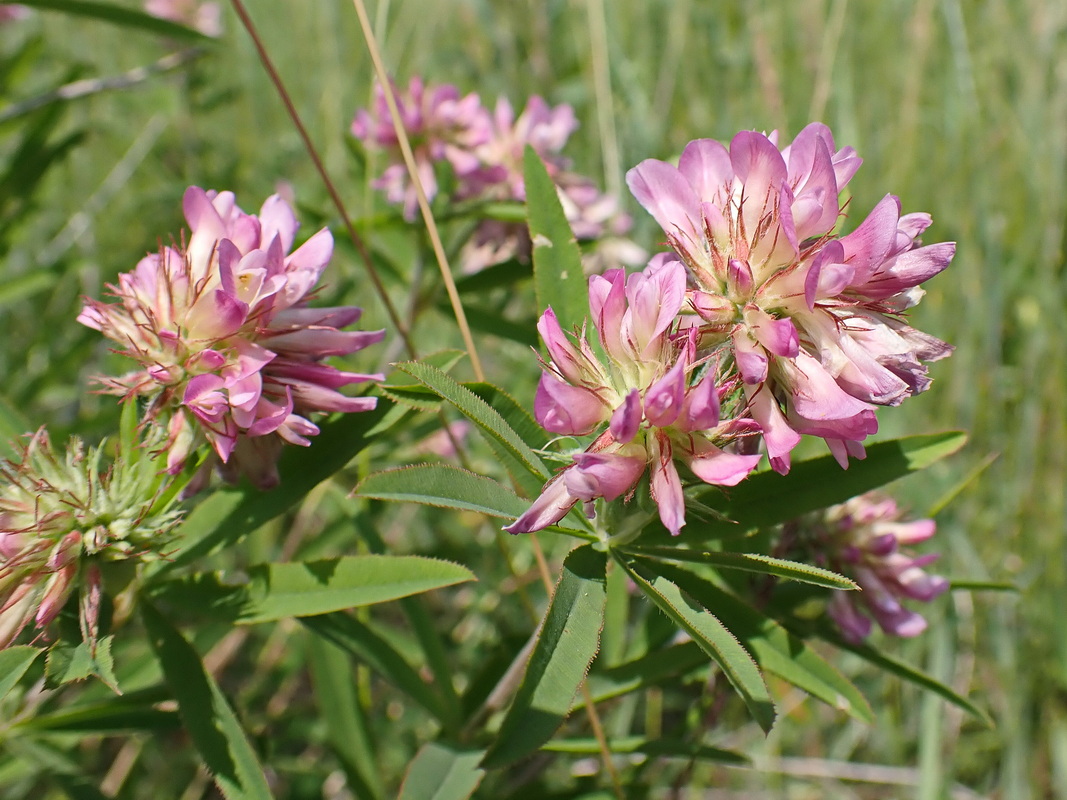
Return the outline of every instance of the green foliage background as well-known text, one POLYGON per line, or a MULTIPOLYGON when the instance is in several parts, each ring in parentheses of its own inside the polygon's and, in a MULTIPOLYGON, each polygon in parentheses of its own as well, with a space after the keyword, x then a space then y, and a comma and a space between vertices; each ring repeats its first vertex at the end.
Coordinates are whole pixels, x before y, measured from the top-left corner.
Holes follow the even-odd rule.
MULTIPOLYGON (((756 748, 771 776, 731 772, 726 780, 747 798, 746 783, 789 797, 882 797, 884 789, 838 779, 871 777, 854 760, 900 765, 901 794, 939 798, 964 784, 983 797, 1067 797, 1067 568, 1064 554, 1067 433, 1067 283, 1064 253, 1067 181, 1067 6, 1055 0, 949 0, 701 2, 697 0, 385 0, 372 9, 389 66, 402 82, 414 73, 520 106, 531 93, 573 104, 583 125, 566 149, 578 169, 617 189, 624 171, 646 157, 671 158, 693 137, 728 139, 740 128, 777 129, 788 139, 809 120, 820 119, 865 159, 851 187, 857 220, 887 191, 901 196, 905 211, 929 211, 935 219, 926 240, 958 240, 957 260, 931 284, 913 324, 957 345, 955 356, 934 366, 932 391, 881 417, 884 435, 962 427, 973 436, 965 454, 907 484, 906 497, 918 511, 939 503, 972 468, 976 472, 938 519, 945 575, 1016 582, 1019 595, 954 592, 923 639, 899 645, 899 653, 988 706, 997 726, 990 731, 893 682, 865 684, 879 721, 869 728, 804 703, 765 742, 746 728, 726 743, 738 750, 756 748)), ((326 194, 234 14, 224 11, 225 35, 185 68, 120 91, 101 92, 0 123, 0 155, 9 166, 30 122, 40 120, 50 144, 77 135, 18 215, 26 176, 12 170, 2 188, 0 404, 15 416, 93 437, 116 428, 117 410, 109 399, 84 392, 85 381, 110 358, 98 337, 73 322, 80 294, 94 295, 182 223, 179 199, 186 184, 233 189, 249 212, 283 180, 293 184, 306 233, 330 223, 339 241, 329 289, 333 301, 362 304, 367 328, 386 324, 351 248, 344 244, 326 194)), ((249 9, 352 213, 364 217, 382 208, 352 152, 347 130, 355 109, 369 100, 372 75, 353 9, 343 2, 289 3, 261 0, 249 9)), ((152 35, 48 11, 1 29, 0 103, 12 105, 71 81, 116 75, 154 61, 179 46, 152 35), (16 64, 13 54, 37 36, 34 54, 16 64)), ((537 369, 522 345, 505 342, 487 368, 521 376, 508 385, 522 402, 531 400, 537 369)), ((458 339, 446 314, 424 315, 415 340, 458 339)), ((454 531, 433 546, 476 568, 469 542, 454 531)), ((385 229, 375 241, 402 262, 407 244, 385 229)), ((643 240, 658 236, 652 221, 627 197, 643 240)), ((265 685, 245 686, 245 699, 272 700, 265 685)), ((279 657, 280 682, 296 672, 295 660, 279 657)), ((296 720, 284 746, 302 735, 296 720)))

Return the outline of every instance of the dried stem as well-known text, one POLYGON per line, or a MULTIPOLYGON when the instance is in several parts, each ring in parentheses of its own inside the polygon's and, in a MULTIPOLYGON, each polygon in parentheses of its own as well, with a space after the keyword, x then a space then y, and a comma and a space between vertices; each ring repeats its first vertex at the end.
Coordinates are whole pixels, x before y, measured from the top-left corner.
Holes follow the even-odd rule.
POLYGON ((385 307, 391 323, 403 341, 406 349, 412 360, 418 357, 407 329, 401 320, 381 280, 363 240, 356 231, 344 204, 325 167, 264 45, 250 17, 241 0, 232 0, 232 5, 251 39, 264 66, 305 146, 357 251, 361 258, 375 290, 385 307))
POLYGON ((382 89, 404 161, 414 188, 420 209, 452 308, 477 380, 485 381, 484 373, 440 237, 424 188, 420 179, 412 150, 400 114, 389 76, 384 66, 379 48, 363 0, 353 0, 354 5, 375 71, 377 79, 382 89))

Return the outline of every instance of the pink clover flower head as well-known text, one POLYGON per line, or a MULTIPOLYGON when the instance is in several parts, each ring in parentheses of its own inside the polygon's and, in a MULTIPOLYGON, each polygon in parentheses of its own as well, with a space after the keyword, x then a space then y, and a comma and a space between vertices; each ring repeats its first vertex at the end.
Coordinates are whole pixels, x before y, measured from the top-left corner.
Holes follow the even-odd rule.
POLYGON ((337 390, 382 376, 343 371, 322 362, 326 357, 348 355, 383 339, 385 331, 345 331, 361 316, 358 307, 310 307, 311 293, 332 255, 333 239, 325 228, 290 253, 298 226, 291 207, 277 195, 267 199, 258 216, 241 211, 230 192, 214 193, 190 186, 182 201, 191 232, 184 247, 162 247, 109 287, 114 303, 88 299, 77 320, 117 343, 119 352, 137 362, 137 368, 123 376, 100 379, 110 393, 149 399, 149 414, 168 428, 168 470, 178 472, 203 436, 222 463, 231 462, 230 472, 245 472, 263 488, 276 483, 275 458, 264 464, 260 459, 267 450, 237 446, 242 439, 271 436, 305 446, 319 430, 309 418, 314 412, 370 410, 376 398, 350 397, 337 390))
POLYGON ((736 135, 728 147, 709 139, 690 141, 676 166, 651 158, 626 174, 632 193, 662 226, 670 246, 684 262, 690 279, 688 303, 703 322, 701 347, 723 346, 731 352, 754 416, 762 427, 773 467, 781 473, 789 470, 789 453, 804 433, 823 437, 843 467, 850 456, 863 457, 862 440, 877 429, 874 406, 897 404, 929 387, 925 363, 948 356, 952 347, 907 325, 902 315, 923 296, 919 285, 948 266, 956 247, 951 242, 922 246, 918 236, 931 224, 928 214, 901 214, 898 198, 888 194, 853 232, 838 238, 839 195, 861 164, 853 148, 837 148, 829 128, 812 122, 787 147, 778 148, 776 136, 746 130, 736 135))
MULTIPOLYGON (((491 137, 490 113, 483 107, 477 94, 472 93, 462 97, 453 85, 425 86, 420 77, 412 77, 406 91, 393 90, 404 129, 410 141, 420 180, 428 199, 435 197, 438 189, 434 168, 437 163, 447 161, 460 179, 478 169, 481 164, 475 150, 491 137)), ((415 219, 417 212, 417 195, 402 158, 398 140, 382 87, 376 84, 373 109, 357 111, 351 127, 352 134, 369 148, 383 150, 389 154, 390 164, 373 185, 384 192, 390 203, 403 204, 405 218, 410 221, 415 219)))
POLYGON ((209 37, 216 38, 222 35, 221 9, 218 3, 195 0, 145 0, 144 5, 145 13, 190 27, 209 37))
POLYGON ((937 530, 933 519, 909 520, 893 499, 880 493, 868 493, 826 510, 815 520, 800 523, 799 539, 814 558, 831 569, 853 579, 861 587, 859 592, 834 592, 827 611, 848 641, 858 643, 868 636, 872 627, 871 617, 889 635, 914 638, 926 629, 928 623, 920 614, 906 607, 908 601, 929 602, 950 588, 946 578, 928 573, 925 568, 939 557, 935 554, 915 555, 910 546, 931 538, 937 530))
POLYGON ((593 444, 547 484, 541 496, 507 530, 514 533, 535 531, 558 521, 580 500, 591 515, 594 499, 612 500, 632 494, 640 478, 648 472, 652 498, 657 504, 661 521, 676 536, 685 522, 683 487, 675 462, 680 460, 703 482, 731 487, 746 477, 761 457, 724 450, 755 427, 751 420, 721 420, 720 390, 715 381, 715 371, 696 359, 696 329, 679 329, 678 314, 685 299, 686 274, 680 261, 661 258, 652 262, 645 271, 626 276, 621 269, 590 278, 590 311, 606 361, 601 361, 584 333, 576 338, 565 335, 550 308, 542 316, 537 327, 549 354, 535 397, 535 417, 547 431, 567 435, 599 434, 593 444))
MULTIPOLYGON (((156 464, 150 459, 119 461, 102 470, 102 450, 94 448, 87 449, 75 438, 65 452, 56 452, 43 428, 19 445, 17 460, 0 460, 0 648, 7 647, 31 622, 40 630, 54 620, 74 590, 85 580, 86 567, 101 561, 161 558, 181 515, 160 500, 165 484, 161 488, 156 464)), ((95 614, 96 606, 84 603, 83 614, 95 614)), ((86 620, 89 631, 96 627, 94 618, 86 620)))

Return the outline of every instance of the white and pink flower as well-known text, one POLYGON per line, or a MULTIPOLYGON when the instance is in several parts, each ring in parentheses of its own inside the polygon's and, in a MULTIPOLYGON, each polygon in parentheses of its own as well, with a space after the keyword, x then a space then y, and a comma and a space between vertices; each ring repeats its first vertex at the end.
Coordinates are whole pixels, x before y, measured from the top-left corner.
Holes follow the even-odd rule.
POLYGON ((947 590, 950 584, 945 578, 927 573, 925 568, 938 559, 938 554, 915 555, 909 547, 930 539, 937 530, 933 519, 906 520, 904 512, 891 497, 878 493, 868 493, 786 526, 783 544, 794 555, 798 554, 855 580, 861 592, 834 592, 827 610, 847 640, 858 643, 872 631, 872 617, 887 634, 903 637, 915 637, 927 628, 924 616, 904 606, 907 601, 929 602, 947 590))
POLYGON ((361 316, 358 307, 315 308, 308 305, 310 294, 332 256, 333 239, 323 228, 290 254, 298 225, 291 208, 277 194, 266 200, 258 216, 241 211, 230 192, 214 193, 190 186, 182 203, 191 234, 183 247, 162 247, 109 287, 115 303, 88 299, 77 320, 117 343, 119 352, 137 361, 138 367, 127 375, 100 379, 111 393, 149 398, 149 416, 167 424, 170 471, 179 472, 202 433, 224 464, 236 455, 236 465, 264 486, 277 482, 272 459, 263 464, 263 448, 237 447, 240 441, 273 435, 289 443, 306 445, 319 430, 309 417, 313 412, 358 411, 373 409, 376 399, 344 395, 338 389, 382 376, 343 371, 322 362, 327 357, 351 354, 382 339, 385 331, 344 331, 361 316))
POLYGON ((696 328, 679 328, 679 313, 685 300, 686 274, 680 261, 659 257, 643 272, 626 275, 619 269, 589 279, 590 311, 607 363, 601 361, 584 334, 573 341, 563 331, 550 308, 537 325, 551 360, 545 365, 535 400, 535 417, 551 433, 580 436, 602 431, 592 445, 546 485, 539 499, 506 530, 514 533, 535 531, 558 521, 581 500, 589 514, 597 497, 610 501, 632 494, 644 473, 649 472, 649 487, 664 526, 676 535, 685 523, 685 499, 675 460, 681 461, 703 482, 731 487, 744 479, 759 461, 760 455, 730 452, 730 445, 759 429, 750 419, 720 419, 720 391, 713 366, 696 359, 696 328))
POLYGON ((900 215, 899 199, 888 194, 852 233, 838 238, 839 195, 861 164, 852 148, 837 149, 828 127, 813 122, 791 144, 779 150, 775 137, 747 130, 736 135, 728 147, 710 139, 696 140, 687 145, 677 166, 650 158, 628 172, 627 181, 636 198, 655 218, 688 271, 687 304, 701 318, 701 350, 720 346, 731 353, 754 417, 762 427, 772 465, 781 473, 789 470, 790 452, 804 433, 824 438, 843 467, 850 456, 863 457, 862 441, 877 430, 874 406, 896 405, 930 385, 924 363, 950 355, 952 347, 907 325, 903 314, 923 296, 919 284, 943 270, 955 254, 952 242, 921 246, 918 237, 931 223, 928 214, 900 215))

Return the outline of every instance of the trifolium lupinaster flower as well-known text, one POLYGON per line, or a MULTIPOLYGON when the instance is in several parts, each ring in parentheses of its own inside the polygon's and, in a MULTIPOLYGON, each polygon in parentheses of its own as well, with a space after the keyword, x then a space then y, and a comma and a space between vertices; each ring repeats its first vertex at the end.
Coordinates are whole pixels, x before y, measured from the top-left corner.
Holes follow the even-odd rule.
POLYGON ((758 429, 751 420, 722 418, 715 366, 696 357, 696 329, 679 327, 679 314, 686 295, 686 271, 679 260, 660 256, 645 271, 627 276, 620 269, 589 278, 590 312, 606 361, 601 361, 584 335, 572 341, 562 330, 551 308, 542 315, 538 328, 551 359, 545 364, 535 402, 535 418, 549 432, 574 436, 599 433, 594 443, 548 483, 539 498, 506 530, 515 533, 535 531, 559 521, 581 500, 590 512, 597 497, 610 501, 632 494, 643 475, 649 473, 649 488, 663 524, 674 535, 685 523, 683 488, 675 461, 683 462, 693 474, 708 484, 731 486, 744 479, 760 460, 760 455, 731 453, 722 448, 758 429))
POLYGON ((276 459, 282 442, 307 446, 319 429, 310 418, 314 412, 352 412, 374 409, 376 398, 343 395, 338 389, 354 383, 381 379, 381 375, 343 371, 322 362, 329 356, 346 356, 383 339, 384 331, 343 331, 362 314, 357 307, 312 307, 310 295, 332 255, 333 239, 324 228, 291 253, 298 225, 291 207, 277 194, 267 199, 258 216, 242 212, 231 192, 214 193, 192 186, 184 194, 183 207, 191 232, 184 245, 167 246, 141 260, 133 271, 119 276, 117 285, 108 286, 114 303, 88 299, 77 320, 117 343, 116 351, 136 362, 136 369, 124 375, 99 379, 107 391, 130 398, 146 398, 149 418, 167 427, 168 470, 178 472, 201 440, 206 437, 229 476, 241 471, 264 489, 277 483, 276 459))
MULTIPOLYGON (((540 156, 555 184, 566 215, 578 240, 597 242, 589 260, 599 265, 639 264, 648 258, 644 251, 625 237, 633 221, 620 209, 617 197, 600 192, 590 178, 571 171, 562 151, 578 123, 572 108, 565 104, 550 106, 542 97, 532 96, 518 116, 508 99, 500 97, 491 113, 474 93, 462 97, 454 85, 425 86, 419 77, 411 80, 407 90, 394 92, 402 122, 411 143, 419 177, 430 200, 439 192, 435 165, 448 163, 456 183, 452 199, 460 202, 525 201, 524 152, 528 144, 540 156)), ((376 85, 374 108, 357 112, 350 131, 369 149, 386 154, 390 163, 373 185, 384 191, 389 202, 403 206, 405 219, 413 220, 417 211, 415 192, 401 158, 398 143, 381 87, 376 85)), ((460 255, 463 271, 471 272, 512 259, 529 260, 532 245, 525 224, 485 218, 469 238, 460 255)))
POLYGON ((142 561, 163 557, 181 513, 172 507, 173 494, 166 491, 168 483, 155 460, 139 450, 133 458, 119 459, 105 468, 101 448, 85 448, 79 440, 73 438, 65 452, 56 452, 43 428, 21 445, 18 460, 0 462, 0 647, 7 647, 31 622, 40 630, 54 620, 76 588, 82 588, 81 612, 83 628, 89 636, 94 636, 101 593, 100 566, 128 559, 142 561))
POLYGON ((914 555, 909 546, 925 541, 936 533, 936 525, 933 519, 909 519, 891 497, 877 492, 866 494, 797 521, 785 524, 779 549, 783 555, 804 558, 853 579, 862 591, 858 592, 834 591, 827 611, 847 640, 859 643, 871 633, 873 618, 886 633, 902 637, 915 637, 926 629, 928 623, 920 614, 905 607, 905 601, 930 601, 947 590, 950 584, 945 578, 927 573, 924 569, 939 558, 937 554, 914 555))
POLYGON ((921 246, 918 237, 932 222, 926 213, 901 214, 899 198, 888 194, 852 232, 840 237, 835 230, 844 211, 838 196, 861 164, 852 148, 837 149, 828 127, 812 122, 787 146, 779 150, 776 136, 744 130, 727 146, 707 138, 688 143, 677 166, 653 159, 645 160, 626 175, 631 191, 662 227, 673 250, 684 262, 688 276, 687 305, 701 320, 700 351, 718 348, 729 354, 742 381, 753 417, 760 423, 772 467, 783 473, 789 470, 790 452, 805 433, 823 438, 841 464, 865 454, 861 442, 877 430, 874 406, 896 405, 930 384, 924 364, 950 355, 951 346, 906 324, 905 313, 923 297, 919 284, 943 270, 955 255, 953 242, 921 246))

